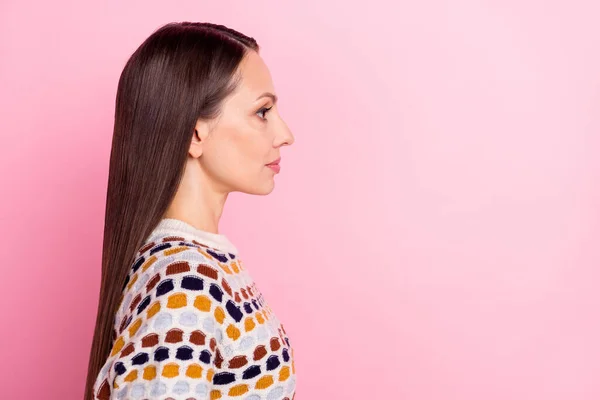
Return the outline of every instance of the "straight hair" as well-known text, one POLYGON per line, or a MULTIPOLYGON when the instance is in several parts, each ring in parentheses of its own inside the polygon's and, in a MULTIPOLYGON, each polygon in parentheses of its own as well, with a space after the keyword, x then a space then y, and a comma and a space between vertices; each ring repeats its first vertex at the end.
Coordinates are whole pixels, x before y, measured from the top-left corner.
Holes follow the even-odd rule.
POLYGON ((152 231, 164 216, 175 195, 183 175, 187 155, 198 119, 213 120, 220 115, 223 102, 236 88, 240 79, 238 67, 249 50, 260 51, 256 40, 223 25, 202 22, 171 22, 157 29, 136 49, 127 62, 120 76, 116 95, 114 127, 110 157, 103 240, 101 282, 95 327, 89 358, 84 400, 92 400, 94 382, 107 359, 113 343, 117 337, 116 312, 122 301, 127 278, 138 251, 152 231))

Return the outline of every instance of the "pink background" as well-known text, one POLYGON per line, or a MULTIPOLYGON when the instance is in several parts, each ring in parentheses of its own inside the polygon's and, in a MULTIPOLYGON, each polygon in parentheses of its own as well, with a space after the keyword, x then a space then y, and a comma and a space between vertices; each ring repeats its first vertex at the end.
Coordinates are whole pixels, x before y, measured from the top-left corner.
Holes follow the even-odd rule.
POLYGON ((279 2, 185 1, 34 2, 3 0, 0 6, 0 187, 0 234, 3 277, 0 281, 2 395, 11 399, 73 399, 82 397, 99 287, 102 229, 117 78, 131 52, 157 27, 172 20, 218 21, 257 38, 281 99, 280 110, 296 137, 295 145, 282 149, 282 170, 273 193, 265 197, 233 194, 225 209, 220 230, 236 244, 274 311, 285 324, 295 350, 298 385, 296 400, 321 399, 493 400, 498 399, 600 399, 600 245, 600 50, 599 6, 593 1, 554 2, 529 0, 384 2, 312 1, 279 2))

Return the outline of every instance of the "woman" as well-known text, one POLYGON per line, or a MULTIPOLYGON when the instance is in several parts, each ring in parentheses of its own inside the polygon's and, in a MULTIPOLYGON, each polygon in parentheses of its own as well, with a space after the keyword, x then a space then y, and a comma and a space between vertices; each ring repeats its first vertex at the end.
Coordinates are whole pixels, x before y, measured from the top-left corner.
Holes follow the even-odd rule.
POLYGON ((168 24, 155 31, 133 54, 124 68, 118 86, 105 218, 100 298, 86 385, 85 399, 293 399, 296 385, 293 352, 284 328, 267 304, 238 256, 238 251, 225 235, 218 233, 218 223, 229 193, 234 191, 265 195, 273 190, 282 147, 294 143, 293 135, 277 112, 277 100, 269 71, 258 53, 259 47, 254 39, 219 24, 182 22, 168 24))

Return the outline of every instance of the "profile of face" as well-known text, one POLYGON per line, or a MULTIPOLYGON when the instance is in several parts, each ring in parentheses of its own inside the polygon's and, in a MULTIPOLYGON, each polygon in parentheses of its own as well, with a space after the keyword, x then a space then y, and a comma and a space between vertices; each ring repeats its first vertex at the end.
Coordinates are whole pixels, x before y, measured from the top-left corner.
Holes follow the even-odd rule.
POLYGON ((201 180, 199 184, 210 185, 211 189, 219 193, 239 192, 264 195, 270 193, 274 187, 274 177, 278 172, 276 168, 266 166, 282 156, 281 151, 282 146, 291 145, 294 141, 293 135, 278 112, 277 105, 277 98, 270 73, 265 63, 257 52, 250 50, 238 68, 242 79, 237 88, 223 103, 221 116, 213 121, 198 121, 189 151, 188 163, 196 163, 193 167, 201 180))

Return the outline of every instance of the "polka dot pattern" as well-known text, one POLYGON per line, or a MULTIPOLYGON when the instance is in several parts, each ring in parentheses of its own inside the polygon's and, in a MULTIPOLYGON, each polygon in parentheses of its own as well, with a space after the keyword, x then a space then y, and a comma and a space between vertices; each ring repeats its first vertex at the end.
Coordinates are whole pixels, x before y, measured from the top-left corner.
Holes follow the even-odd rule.
POLYGON ((174 230, 168 235, 150 235, 147 241, 139 250, 125 281, 118 311, 115 317, 112 346, 108 357, 96 380, 94 387, 94 398, 99 400, 120 399, 178 399, 195 400, 206 399, 293 400, 296 392, 296 378, 292 346, 283 326, 267 303, 237 254, 206 245, 194 235, 174 230))

